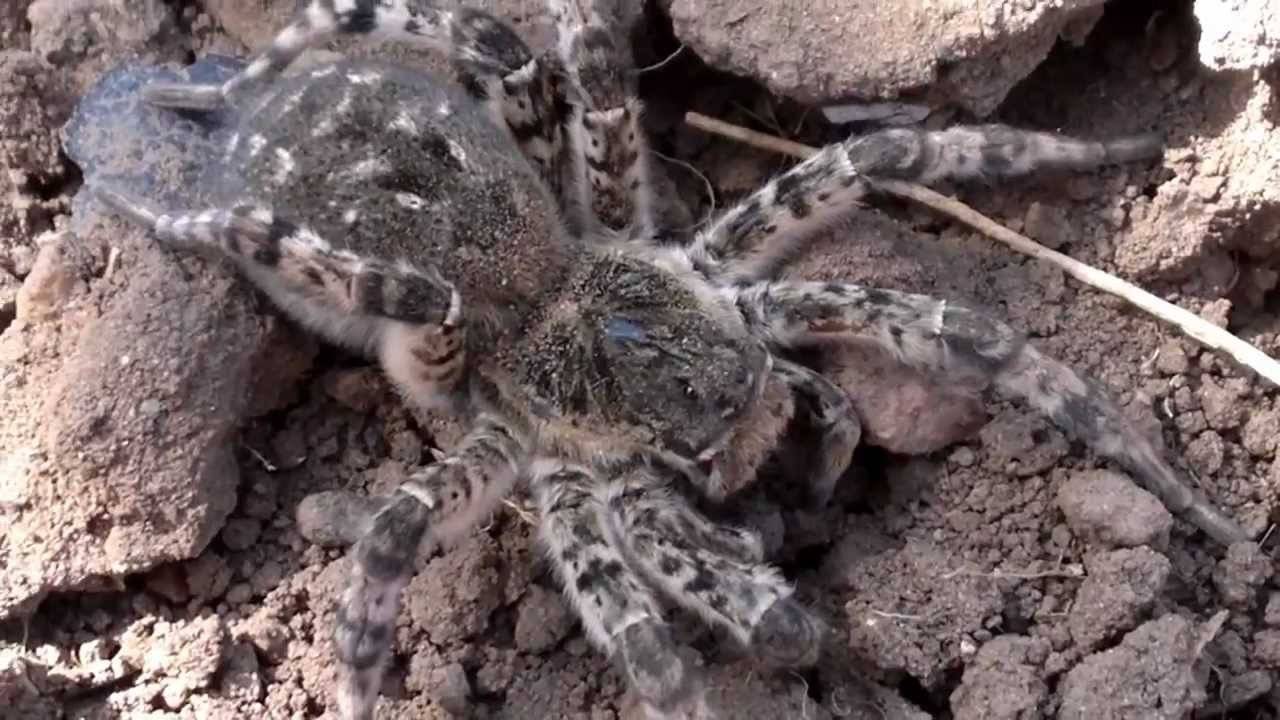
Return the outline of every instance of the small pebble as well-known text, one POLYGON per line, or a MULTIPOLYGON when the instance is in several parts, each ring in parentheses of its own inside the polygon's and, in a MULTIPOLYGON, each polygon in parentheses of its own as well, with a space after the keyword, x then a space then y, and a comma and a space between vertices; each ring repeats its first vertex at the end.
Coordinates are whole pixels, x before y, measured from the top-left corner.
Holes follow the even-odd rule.
POLYGON ((1051 249, 1058 249, 1074 240, 1074 229, 1064 209, 1054 205, 1047 205, 1038 201, 1032 203, 1028 209, 1024 221, 1024 232, 1042 245, 1051 249))
POLYGON ((1228 549, 1226 555, 1218 564, 1213 573, 1213 581, 1223 602, 1230 607, 1247 608, 1253 606, 1256 596, 1256 590, 1268 581, 1274 572, 1270 559, 1256 542, 1246 541, 1232 544, 1228 549))
POLYGON ((1156 368, 1166 375, 1176 375, 1185 374, 1189 369, 1189 361, 1181 343, 1174 340, 1169 340, 1160 347, 1156 362, 1156 368))
POLYGON ((457 716, 465 716, 470 708, 469 700, 471 693, 470 684, 464 668, 459 663, 453 663, 435 671, 435 678, 436 695, 433 699, 444 709, 451 714, 457 716))
POLYGON ((559 594, 537 585, 531 585, 528 593, 520 605, 514 633, 516 646, 524 652, 539 653, 551 649, 568 635, 572 628, 574 621, 559 594))
POLYGON ((242 551, 254 545, 261 534, 262 526, 261 521, 253 518, 237 517, 229 520, 221 533, 222 542, 229 549, 235 551, 242 551))
POLYGON ((1280 591, 1270 591, 1265 608, 1263 621, 1267 625, 1273 627, 1280 627, 1280 591))
POLYGON ((1133 484, 1127 477, 1109 471, 1099 470, 1075 473, 1059 490, 1056 500, 1073 534, 1101 547, 1133 547, 1144 545, 1161 548, 1167 545, 1173 521, 1169 512, 1155 495, 1133 484))
POLYGON ((247 583, 237 583, 228 590, 226 597, 227 602, 234 606, 246 603, 252 598, 253 594, 252 587, 247 583))

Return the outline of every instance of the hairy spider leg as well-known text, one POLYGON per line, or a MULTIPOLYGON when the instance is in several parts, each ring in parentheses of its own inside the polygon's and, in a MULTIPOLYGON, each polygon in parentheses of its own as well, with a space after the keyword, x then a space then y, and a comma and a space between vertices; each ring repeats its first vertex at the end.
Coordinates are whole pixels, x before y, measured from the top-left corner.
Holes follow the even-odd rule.
POLYGON ((604 232, 605 236, 642 240, 654 236, 654 193, 650 152, 642 124, 643 105, 639 98, 631 47, 619 25, 623 9, 606 0, 593 0, 590 11, 584 14, 577 0, 546 0, 557 27, 559 56, 574 90, 567 120, 567 151, 565 192, 569 221, 583 233, 604 232))
POLYGON ((365 720, 372 718, 386 661, 390 657, 401 593, 413 574, 414 562, 424 542, 432 546, 446 544, 470 528, 510 492, 519 474, 525 450, 515 433, 489 414, 482 414, 451 455, 414 473, 373 517, 366 532, 351 550, 352 565, 347 586, 336 613, 335 649, 340 663, 340 680, 337 692, 341 716, 347 720, 365 720))
POLYGON ((762 188, 722 214, 695 237, 687 250, 694 266, 718 282, 732 284, 767 279, 819 232, 842 218, 873 189, 876 178, 908 180, 927 184, 945 180, 991 181, 1055 170, 1090 170, 1100 166, 1158 157, 1162 151, 1160 140, 1150 135, 1103 141, 1086 141, 1057 134, 993 125, 960 126, 938 131, 904 128, 887 129, 826 146, 810 158, 772 179, 762 188))
POLYGON ((807 400, 811 419, 820 436, 816 459, 809 484, 810 502, 817 507, 823 507, 830 501, 839 480, 848 469, 861 437, 861 423, 847 393, 830 380, 817 372, 797 363, 775 357, 773 366, 775 372, 801 397, 807 400))
POLYGON ((131 220, 152 230, 161 240, 173 245, 228 258, 290 317, 334 343, 378 358, 390 377, 407 396, 427 406, 443 402, 454 395, 465 376, 466 362, 462 299, 456 288, 432 266, 387 262, 337 249, 315 232, 261 206, 249 205, 176 214, 154 212, 135 200, 108 190, 98 189, 98 197, 131 220))
POLYGON ((704 534, 687 524, 686 516, 697 513, 672 485, 678 475, 655 463, 644 463, 625 470, 607 488, 607 506, 615 533, 643 574, 670 599, 700 616, 705 622, 725 629, 742 646, 752 648, 774 663, 788 667, 809 666, 818 660, 824 627, 792 598, 793 587, 776 569, 756 559, 744 559, 752 549, 750 545, 726 551, 703 543, 704 534))
POLYGON ((541 517, 540 537, 590 641, 618 663, 635 691, 652 712, 664 713, 701 702, 702 683, 695 668, 685 661, 662 616, 661 606, 647 583, 626 557, 616 527, 609 522, 608 497, 601 491, 609 485, 588 468, 550 460, 540 460, 533 463, 532 482, 541 517))
POLYGON ((1159 497, 1169 509, 1226 545, 1249 538, 1239 525, 1212 506, 1202 492, 1187 485, 1166 459, 1162 444, 1129 421, 1104 390, 1060 362, 1039 352, 1024 336, 1005 324, 965 306, 925 296, 839 283, 805 282, 764 282, 740 288, 737 303, 748 324, 775 347, 784 349, 838 342, 871 342, 892 353, 900 362, 982 388, 991 387, 1024 400, 1073 437, 1134 473, 1138 481, 1159 497))

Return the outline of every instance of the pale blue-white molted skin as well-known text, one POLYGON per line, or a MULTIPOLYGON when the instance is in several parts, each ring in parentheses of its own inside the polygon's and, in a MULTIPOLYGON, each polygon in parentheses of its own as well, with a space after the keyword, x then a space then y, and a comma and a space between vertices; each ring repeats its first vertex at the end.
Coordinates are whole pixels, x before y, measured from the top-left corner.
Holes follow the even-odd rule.
POLYGON ((244 67, 244 61, 210 54, 192 65, 179 69, 146 65, 130 60, 107 72, 85 93, 62 129, 62 144, 67 155, 81 169, 85 184, 72 201, 72 230, 79 232, 88 228, 101 213, 101 207, 92 196, 92 188, 103 187, 153 202, 159 207, 195 207, 204 199, 227 143, 239 121, 239 114, 231 105, 213 112, 180 112, 147 104, 140 91, 145 86, 158 82, 218 83, 230 78, 244 67))

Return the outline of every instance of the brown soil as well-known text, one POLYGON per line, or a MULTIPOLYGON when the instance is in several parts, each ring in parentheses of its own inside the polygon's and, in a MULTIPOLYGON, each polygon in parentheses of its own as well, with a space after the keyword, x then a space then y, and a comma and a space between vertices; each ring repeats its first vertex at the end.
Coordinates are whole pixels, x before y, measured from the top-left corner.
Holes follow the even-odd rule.
MULTIPOLYGON (((222 270, 162 253, 140 234, 110 223, 68 233, 80 172, 58 150, 58 133, 77 95, 118 59, 140 50, 156 63, 211 49, 238 52, 270 13, 224 2, 155 4, 136 15, 97 13, 86 25, 51 20, 65 35, 0 9, 0 192, 13 199, 0 207, 0 474, 0 525, 23 529, 0 539, 4 607, 15 611, 0 624, 0 718, 320 718, 331 702, 333 605, 347 572, 343 551, 312 546, 299 533, 295 512, 303 496, 325 489, 387 493, 411 466, 456 439, 457 428, 406 410, 371 368, 301 336, 222 270), (144 523, 111 514, 120 501, 149 509, 144 523), (73 461, 48 457, 24 444, 36 437, 73 461), (146 449, 112 443, 124 435, 156 439, 146 449), (73 477, 77 484, 25 483, 17 478, 73 477), (185 419, 167 426, 155 418, 165 408, 185 419), (121 348, 145 326, 145 345, 121 348), (101 358, 130 357, 105 373, 101 358), (69 580, 78 562, 94 577, 69 580)), ((838 375, 876 424, 831 507, 819 514, 795 510, 777 479, 746 490, 720 511, 761 529, 773 556, 832 629, 822 664, 805 672, 770 672, 686 618, 673 618, 706 662, 712 702, 728 718, 1280 718, 1280 593, 1275 536, 1225 549, 1167 515, 1044 420, 1017 406, 991 399, 982 414, 969 396, 864 359, 838 375)), ((1096 137, 1158 129, 1172 146, 1165 162, 958 193, 986 215, 1222 323, 1275 356, 1280 349, 1274 292, 1280 260, 1270 188, 1276 183, 1275 72, 1210 72, 1198 66, 1190 3, 1111 5, 1084 47, 1062 46, 1000 106, 999 120, 1096 137)), ((1280 516, 1280 406, 1265 382, 1118 302, 918 209, 884 200, 818 242, 789 274, 894 287, 978 303, 1030 334, 1044 351, 1096 377, 1188 461, 1208 494, 1260 537, 1280 516)), ((639 718, 620 675, 584 641, 520 512, 506 507, 452 551, 421 559, 397 629, 395 659, 384 688, 384 718, 639 718)), ((685 107, 818 144, 845 133, 748 82, 714 73, 687 52, 643 80, 658 149, 694 165, 713 185, 720 208, 787 162, 676 126, 685 107)), ((670 176, 693 221, 710 211, 704 180, 680 165, 665 166, 670 176)), ((659 61, 678 44, 658 18, 640 63, 659 61)))

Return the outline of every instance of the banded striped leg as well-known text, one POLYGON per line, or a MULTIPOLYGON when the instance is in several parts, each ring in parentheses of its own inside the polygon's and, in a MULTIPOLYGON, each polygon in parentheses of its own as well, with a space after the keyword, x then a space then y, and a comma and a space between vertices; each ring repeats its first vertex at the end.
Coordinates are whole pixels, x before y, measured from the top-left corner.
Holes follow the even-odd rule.
POLYGON ((825 506, 830 500, 838 481, 848 468, 861 437, 861 424, 850 399, 844 391, 819 373, 791 361, 774 358, 774 370, 793 390, 809 402, 812 421, 820 435, 816 466, 809 486, 810 500, 817 507, 825 506))
POLYGON ((452 12, 451 54, 463 85, 469 93, 487 107, 491 116, 500 127, 506 127, 523 152, 557 194, 561 184, 561 155, 564 144, 564 125, 569 114, 563 68, 558 58, 552 55, 535 56, 521 38, 506 24, 482 11, 460 8, 452 12))
MULTIPOLYGON (((673 502, 655 523, 667 533, 688 538, 697 545, 715 554, 740 563, 750 565, 763 562, 765 554, 763 543, 758 533, 746 528, 733 526, 714 521, 701 513, 687 502, 673 502)), ((624 494, 623 501, 627 499, 624 494)))
POLYGON ((533 483, 542 518, 541 536, 554 566, 591 642, 616 659, 632 687, 651 713, 660 717, 701 702, 702 685, 693 668, 684 662, 664 620, 656 598, 625 556, 615 527, 610 527, 601 485, 588 469, 543 460, 535 467, 533 483))
POLYGON ((690 254, 697 268, 730 282, 749 282, 767 278, 819 230, 847 215, 851 208, 873 189, 875 179, 902 179, 928 184, 944 180, 992 180, 1058 170, 1088 170, 1108 164, 1131 162, 1160 156, 1162 146, 1155 137, 1142 136, 1099 142, 1081 140, 1055 134, 1022 130, 1000 125, 956 126, 946 130, 890 129, 828 145, 810 158, 778 176, 701 231, 690 246, 690 254))
POLYGON ((710 623, 724 628, 745 647, 752 647, 773 663, 789 667, 807 666, 817 661, 823 634, 821 624, 791 598, 793 588, 777 570, 756 560, 746 559, 753 549, 748 541, 726 553, 723 540, 719 548, 704 544, 706 533, 688 523, 688 516, 695 513, 670 485, 671 475, 649 465, 625 474, 612 485, 614 495, 608 507, 632 557, 648 578, 675 602, 693 611, 710 623))
POLYGON ((143 89, 145 99, 159 106, 199 110, 216 109, 250 86, 262 86, 279 76, 298 56, 340 34, 363 35, 375 40, 400 40, 427 48, 453 58, 468 92, 485 104, 500 127, 507 127, 530 159, 550 178, 560 151, 564 108, 557 63, 536 59, 522 39, 505 23, 482 11, 469 8, 443 8, 428 0, 311 0, 275 38, 243 71, 219 86, 178 83, 155 83, 143 89))
POLYGON ((336 611, 335 650, 340 663, 339 708, 343 720, 364 720, 373 716, 383 670, 391 649, 401 592, 412 576, 414 563, 424 539, 433 546, 448 542, 470 528, 478 518, 489 512, 513 487, 524 451, 514 433, 493 418, 482 415, 474 429, 463 439, 454 454, 413 474, 371 519, 368 530, 353 547, 351 573, 347 588, 336 611))
POLYGON ((568 178, 566 191, 572 223, 587 230, 609 229, 634 238, 652 237, 654 226, 654 196, 650 152, 641 121, 642 105, 639 99, 631 49, 619 24, 621 8, 600 10, 606 0, 547 0, 549 10, 557 24, 559 53, 579 101, 573 105, 567 123, 568 178), (592 9, 585 14, 579 5, 587 1, 592 9))
POLYGON ((329 341, 368 354, 376 354, 387 374, 411 398, 428 406, 444 403, 452 397, 466 373, 462 300, 455 287, 434 268, 390 263, 338 250, 314 232, 262 208, 249 205, 175 215, 153 212, 134 200, 110 191, 98 190, 98 196, 111 207, 173 245, 223 256, 233 261, 246 276, 294 320, 313 329, 329 341))
POLYGON ((737 304, 749 324, 777 347, 804 347, 829 342, 872 341, 896 356, 900 361, 931 372, 988 387, 993 384, 999 391, 1023 399, 1068 433, 1091 447, 1095 452, 1124 466, 1171 510, 1225 545, 1248 538, 1242 527, 1211 505, 1202 492, 1187 485, 1166 459, 1159 439, 1148 436, 1127 419, 1105 392, 1063 364, 1039 352, 1011 327, 974 310, 924 296, 836 283, 804 282, 754 284, 740 289, 737 304))
POLYGON ((160 106, 199 110, 215 109, 232 99, 237 92, 251 85, 267 83, 279 76, 303 51, 317 46, 340 34, 362 34, 415 41, 431 46, 439 45, 441 38, 449 38, 449 14, 422 0, 312 0, 299 10, 291 22, 274 37, 269 47, 255 58, 243 71, 220 85, 202 85, 182 83, 155 83, 143 89, 144 97, 150 102, 160 106))

